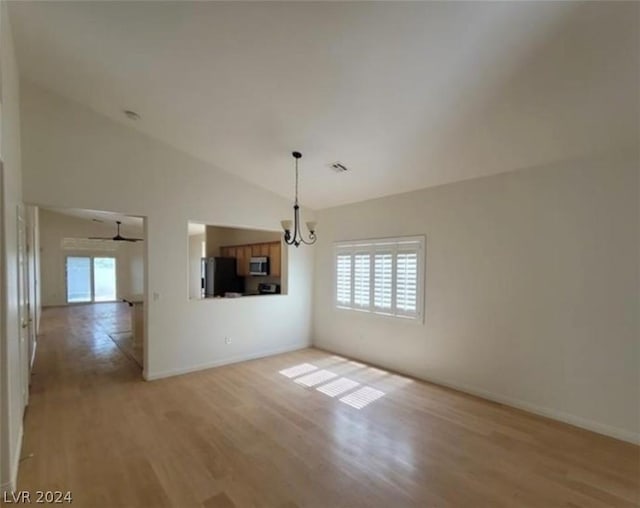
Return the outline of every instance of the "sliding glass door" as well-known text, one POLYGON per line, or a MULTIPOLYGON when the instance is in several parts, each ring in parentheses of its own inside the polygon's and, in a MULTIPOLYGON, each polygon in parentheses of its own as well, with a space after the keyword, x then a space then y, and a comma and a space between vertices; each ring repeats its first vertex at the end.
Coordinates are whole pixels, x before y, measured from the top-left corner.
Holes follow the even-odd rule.
POLYGON ((112 257, 95 257, 93 260, 93 273, 94 301, 98 302, 111 301, 116 300, 116 259, 112 257))
POLYGON ((70 256, 66 260, 66 279, 67 303, 99 302, 116 301, 116 259, 111 257, 70 256))
POLYGON ((67 283, 67 302, 71 303, 92 302, 92 280, 91 257, 67 257, 66 275, 67 283))

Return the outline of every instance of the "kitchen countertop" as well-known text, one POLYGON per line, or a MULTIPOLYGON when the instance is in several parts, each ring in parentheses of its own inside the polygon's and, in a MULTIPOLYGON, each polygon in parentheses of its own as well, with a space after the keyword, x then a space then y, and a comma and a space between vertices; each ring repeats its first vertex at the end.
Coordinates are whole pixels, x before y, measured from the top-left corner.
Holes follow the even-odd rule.
POLYGON ((131 306, 135 304, 142 304, 144 303, 144 299, 143 295, 139 294, 134 294, 136 295, 127 295, 119 298, 122 302, 127 303, 131 306))

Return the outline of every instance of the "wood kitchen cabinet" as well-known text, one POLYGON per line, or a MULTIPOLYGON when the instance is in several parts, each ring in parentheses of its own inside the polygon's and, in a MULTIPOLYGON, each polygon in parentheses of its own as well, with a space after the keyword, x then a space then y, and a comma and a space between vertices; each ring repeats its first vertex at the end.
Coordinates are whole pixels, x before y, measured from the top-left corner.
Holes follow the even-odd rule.
POLYGON ((252 245, 241 245, 239 246, 226 246, 220 247, 220 255, 223 257, 229 257, 236 258, 236 271, 238 276, 250 276, 250 260, 253 254, 252 245))
POLYGON ((270 270, 270 276, 277 277, 281 276, 281 242, 270 242, 266 243, 220 247, 220 255, 223 257, 232 257, 236 258, 236 263, 237 275, 245 277, 250 275, 250 261, 251 257, 255 257, 264 256, 269 258, 270 270))
POLYGON ((240 246, 236 247, 237 257, 237 274, 240 276, 246 276, 250 275, 250 260, 252 256, 252 245, 247 245, 245 246, 240 246))
POLYGON ((269 251, 270 275, 276 277, 281 277, 281 242, 274 242, 269 244, 268 243, 269 251))
POLYGON ((269 257, 270 255, 270 247, 269 249, 270 244, 268 243, 262 243, 264 244, 259 244, 260 248, 260 252, 259 256, 265 256, 269 257))
POLYGON ((234 249, 236 249, 236 267, 237 275, 241 276, 245 276, 246 272, 245 265, 248 265, 248 261, 249 260, 245 259, 244 252, 242 246, 238 246, 234 249))

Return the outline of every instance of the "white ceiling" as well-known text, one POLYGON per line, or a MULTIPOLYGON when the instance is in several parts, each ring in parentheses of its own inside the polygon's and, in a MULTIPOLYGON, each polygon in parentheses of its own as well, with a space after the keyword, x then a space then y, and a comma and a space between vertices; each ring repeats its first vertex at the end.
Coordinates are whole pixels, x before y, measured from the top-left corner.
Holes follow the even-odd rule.
POLYGON ((301 150, 301 201, 309 207, 319 208, 561 160, 637 142, 639 106, 639 3, 575 2, 372 2, 282 3, 260 2, 14 2, 10 6, 21 76, 71 98, 239 176, 291 198, 293 188, 292 149, 301 150), (342 161, 351 171, 340 176, 326 167, 329 162, 342 161), (122 109, 133 109, 142 116, 136 123, 123 118, 122 109))
POLYGON ((142 230, 144 221, 142 217, 129 216, 113 212, 79 209, 63 208, 57 208, 43 207, 43 209, 69 216, 87 220, 94 220, 101 223, 108 224, 113 224, 115 235, 116 221, 120 221, 125 226, 137 229, 142 230))
MULTIPOLYGON (((89 220, 95 220, 101 223, 108 224, 113 224, 115 235, 115 229, 116 221, 120 221, 123 226, 142 232, 144 225, 144 218, 126 215, 113 212, 81 209, 72 209, 50 208, 44 207, 44 209, 73 217, 89 220)), ((191 222, 188 225, 188 234, 191 235, 205 234, 205 225, 191 222)))

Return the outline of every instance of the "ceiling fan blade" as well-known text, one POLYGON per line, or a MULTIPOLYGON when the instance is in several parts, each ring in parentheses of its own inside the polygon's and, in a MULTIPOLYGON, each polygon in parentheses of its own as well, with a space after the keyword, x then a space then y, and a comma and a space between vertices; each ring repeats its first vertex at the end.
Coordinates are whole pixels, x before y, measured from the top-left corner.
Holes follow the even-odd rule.
POLYGON ((123 237, 120 233, 120 229, 121 221, 116 221, 117 227, 117 231, 116 236, 112 237, 88 237, 88 239, 93 240, 100 240, 121 241, 132 242, 145 241, 141 238, 129 238, 123 237))

